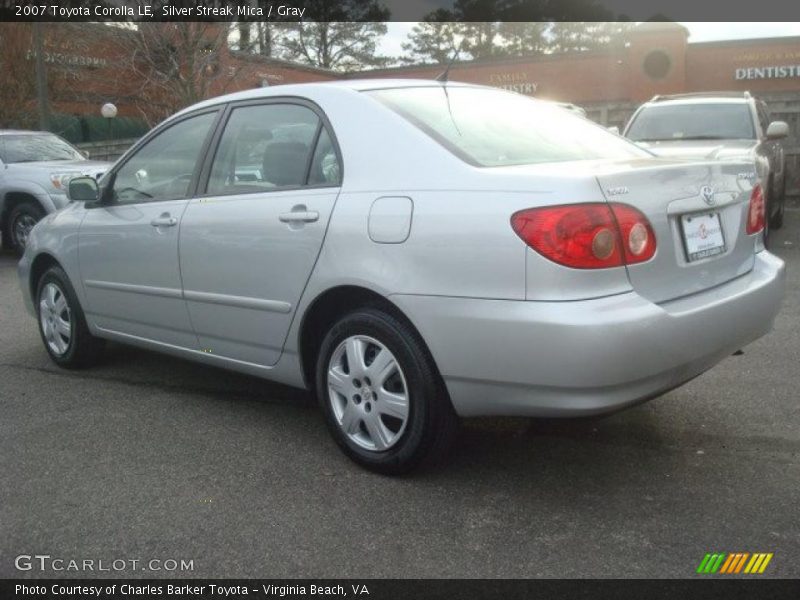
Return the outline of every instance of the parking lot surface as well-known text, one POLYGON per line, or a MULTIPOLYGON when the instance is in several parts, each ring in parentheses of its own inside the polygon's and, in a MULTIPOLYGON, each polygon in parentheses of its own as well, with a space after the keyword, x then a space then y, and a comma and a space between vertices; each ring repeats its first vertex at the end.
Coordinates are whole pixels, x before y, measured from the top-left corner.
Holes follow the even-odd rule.
POLYGON ((12 255, 0 257, 0 576, 372 577, 691 577, 706 552, 774 552, 765 576, 800 578, 800 209, 787 210, 787 226, 774 236, 773 248, 788 264, 787 295, 773 332, 685 386, 651 402, 605 418, 575 420, 481 419, 466 422, 448 465, 394 480, 366 472, 350 463, 335 446, 312 399, 307 394, 264 381, 118 345, 110 345, 102 365, 79 373, 60 370, 47 359, 34 321, 23 309, 12 255), (119 572, 17 571, 14 557, 36 554, 68 560, 129 561, 119 572), (192 571, 145 570, 150 561, 192 561, 192 571))

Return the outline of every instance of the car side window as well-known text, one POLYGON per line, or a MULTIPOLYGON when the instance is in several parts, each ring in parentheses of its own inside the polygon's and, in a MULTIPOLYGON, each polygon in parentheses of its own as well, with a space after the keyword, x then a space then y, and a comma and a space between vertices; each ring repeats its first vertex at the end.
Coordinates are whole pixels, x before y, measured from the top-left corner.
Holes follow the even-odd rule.
POLYGON ((341 167, 338 156, 331 137, 327 129, 323 128, 318 139, 311 165, 309 176, 309 185, 339 185, 341 182, 341 167))
POLYGON ((231 112, 212 164, 206 194, 224 195, 267 191, 276 189, 301 187, 306 184, 309 161, 320 124, 320 120, 316 113, 306 106, 291 104, 263 104, 236 108, 231 112))
POLYGON ((189 193, 189 187, 195 171, 203 144, 216 117, 217 112, 210 112, 183 120, 159 133, 138 150, 116 173, 113 184, 112 195, 113 202, 123 204, 148 202, 186 198, 189 193))

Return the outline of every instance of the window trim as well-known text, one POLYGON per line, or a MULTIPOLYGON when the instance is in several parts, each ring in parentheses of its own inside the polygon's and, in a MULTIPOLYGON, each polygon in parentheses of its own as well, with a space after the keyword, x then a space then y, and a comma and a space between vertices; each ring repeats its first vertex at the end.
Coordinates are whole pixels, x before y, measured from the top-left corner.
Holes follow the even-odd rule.
POLYGON ((170 119, 155 127, 132 146, 105 175, 100 196, 100 202, 87 206, 87 208, 96 208, 112 206, 133 206, 158 202, 189 200, 195 197, 197 190, 197 185, 209 146, 220 125, 220 119, 224 111, 224 105, 215 105, 182 115, 178 118, 170 119), (156 137, 173 127, 189 119, 215 113, 216 117, 212 121, 199 152, 188 188, 186 196, 182 198, 158 199, 149 199, 138 202, 126 202, 122 203, 113 201, 111 195, 117 174, 143 147, 156 137))
POLYGON ((768 110, 766 103, 760 100, 755 103, 756 113, 756 121, 758 124, 761 131, 760 139, 765 139, 767 130, 771 121, 771 116, 768 110), (762 116, 764 121, 762 124, 762 116))
POLYGON ((322 109, 314 102, 306 98, 294 96, 276 96, 265 98, 260 98, 231 102, 226 105, 210 145, 207 149, 194 198, 222 198, 236 196, 248 196, 256 194, 269 194, 300 190, 308 190, 336 188, 342 187, 344 179, 344 164, 338 140, 329 119, 322 109), (247 191, 236 191, 229 193, 208 193, 208 187, 213 163, 219 150, 221 139, 232 113, 235 109, 253 106, 282 105, 288 104, 306 107, 316 114, 319 120, 319 124, 315 133, 305 169, 304 184, 296 186, 284 186, 270 189, 247 191), (340 167, 340 181, 336 184, 326 183, 309 185, 308 181, 315 151, 323 127, 327 129, 330 138, 340 167))

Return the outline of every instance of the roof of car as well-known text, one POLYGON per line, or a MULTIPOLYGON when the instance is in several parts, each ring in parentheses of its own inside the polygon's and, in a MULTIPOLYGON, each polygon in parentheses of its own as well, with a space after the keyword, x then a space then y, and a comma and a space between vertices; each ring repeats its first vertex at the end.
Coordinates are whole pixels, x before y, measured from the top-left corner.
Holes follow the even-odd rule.
POLYGON ((50 132, 27 130, 5 129, 0 131, 0 135, 16 135, 37 134, 48 133, 50 132))
MULTIPOLYGON (((293 84, 284 84, 277 86, 260 87, 211 98, 184 109, 177 114, 182 114, 189 111, 224 103, 245 100, 264 98, 275 96, 287 96, 313 94, 336 89, 340 90, 345 89, 357 92, 371 90, 410 87, 440 87, 446 84, 430 79, 415 79, 405 78, 377 79, 355 79, 293 84)), ((452 87, 486 87, 468 83, 453 81, 448 81, 446 85, 452 87)))
POLYGON ((748 101, 744 99, 720 98, 690 98, 686 99, 678 99, 655 102, 648 102, 648 106, 666 106, 685 105, 708 104, 721 104, 742 105, 747 103, 748 101))
POLYGON ((648 104, 655 105, 670 104, 668 105, 683 104, 743 104, 755 99, 747 92, 700 92, 698 93, 693 93, 666 95, 656 95, 646 103, 648 104))

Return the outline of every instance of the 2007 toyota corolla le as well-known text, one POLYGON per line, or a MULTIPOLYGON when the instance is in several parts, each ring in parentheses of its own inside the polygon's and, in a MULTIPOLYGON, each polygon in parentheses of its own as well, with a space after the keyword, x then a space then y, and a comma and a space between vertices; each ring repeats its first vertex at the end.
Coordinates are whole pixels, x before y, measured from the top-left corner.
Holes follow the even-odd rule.
POLYGON ((608 412, 648 399, 691 379, 770 329, 782 298, 784 265, 763 247, 764 197, 752 164, 736 162, 689 163, 660 159, 559 106, 495 89, 424 81, 352 81, 259 89, 205 101, 176 114, 135 145, 100 181, 78 178, 69 185, 73 203, 36 226, 19 267, 23 292, 51 358, 64 368, 88 365, 97 355, 103 338, 129 343, 315 390, 333 435, 346 454, 364 466, 389 474, 404 471, 442 450, 452 437, 459 416, 490 415, 568 416, 608 412))

